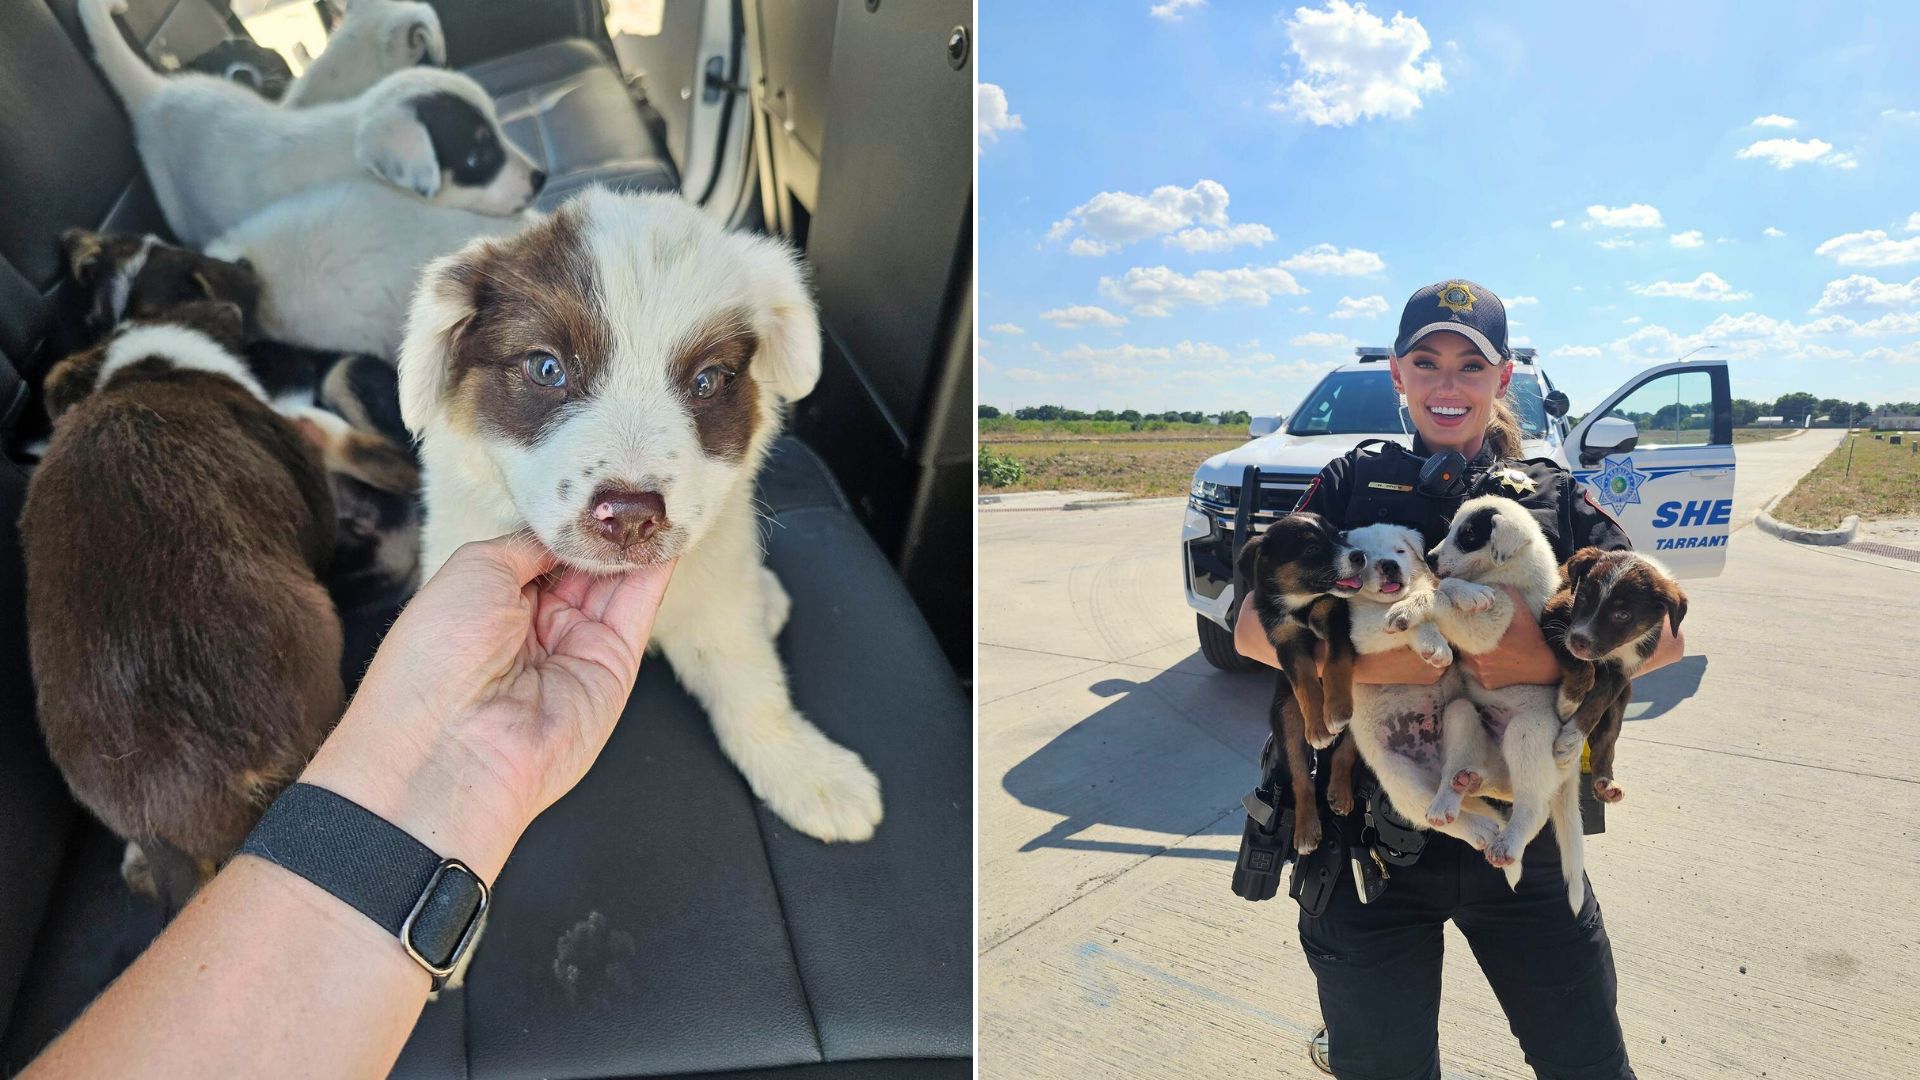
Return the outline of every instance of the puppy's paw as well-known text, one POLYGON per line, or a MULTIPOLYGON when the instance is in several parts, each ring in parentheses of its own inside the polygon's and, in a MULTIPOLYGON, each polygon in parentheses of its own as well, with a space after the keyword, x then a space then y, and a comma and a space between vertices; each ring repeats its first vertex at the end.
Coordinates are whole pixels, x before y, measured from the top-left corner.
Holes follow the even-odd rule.
POLYGON ((1454 774, 1450 781, 1451 790, 1464 796, 1477 793, 1483 785, 1483 776, 1473 769, 1461 769, 1454 774))
POLYGON ((786 624, 791 612, 791 600, 776 574, 769 568, 762 566, 761 570, 764 582, 765 624, 769 638, 777 638, 786 624))
POLYGON ((1475 613, 1484 613, 1493 607, 1498 594, 1494 588, 1458 579, 1447 579, 1450 595, 1456 607, 1464 611, 1475 613))
POLYGON ((154 879, 146 855, 137 842, 127 841, 120 870, 123 879, 133 893, 156 899, 160 898, 158 886, 154 879))
POLYGON ((1331 781, 1328 786, 1327 797, 1329 808, 1336 814, 1343 817, 1351 813, 1354 807, 1354 800, 1350 784, 1344 784, 1337 781, 1331 781))
POLYGON ((1304 857, 1316 850, 1321 843, 1322 833, 1318 813, 1297 817, 1294 832, 1294 843, 1296 852, 1304 857))
POLYGON ((1327 729, 1331 734, 1336 736, 1344 731, 1350 726, 1352 719, 1351 713, 1340 715, 1329 712, 1326 718, 1327 729))
POLYGON ((1580 699, 1569 697, 1564 688, 1556 695, 1556 707, 1559 718, 1563 721, 1571 719, 1582 703, 1580 699))
POLYGON ((1498 837, 1500 826, 1491 819, 1475 815, 1467 815, 1460 818, 1455 828, 1465 831, 1461 838, 1476 850, 1484 852, 1498 837))
POLYGON ((1310 721, 1305 724, 1304 734, 1309 744, 1316 750, 1324 749, 1332 745, 1335 740, 1337 733, 1324 724, 1316 723, 1310 721))
POLYGON ((1454 662, 1454 653, 1449 645, 1442 639, 1436 641, 1416 643, 1415 649, 1419 656, 1429 665, 1436 668, 1446 668, 1454 662))
POLYGON ((1585 737, 1576 724, 1563 723, 1553 743, 1552 752, 1556 765, 1563 768, 1578 761, 1581 748, 1585 742, 1585 737))
POLYGON ((1393 604, 1387 611, 1384 617, 1383 630, 1388 634, 1405 632, 1413 625, 1415 613, 1414 599, 1410 598, 1393 604))
POLYGON ((1460 792, 1451 788, 1446 788, 1436 794, 1426 811, 1425 815, 1428 825, 1434 828, 1441 828, 1454 823, 1460 813, 1460 792))
POLYGON ((1494 839, 1485 849, 1485 858, 1490 865, 1500 868, 1504 868, 1513 865, 1517 858, 1518 852, 1514 850, 1510 839, 1503 835, 1494 839))
POLYGON ((1593 781, 1593 789, 1596 796, 1602 801, 1608 803, 1616 803, 1624 799, 1624 789, 1611 777, 1595 777, 1593 781))
POLYGON ((801 734, 783 753, 768 755, 760 775, 748 774, 751 787, 781 819, 797 831, 824 842, 858 842, 870 839, 884 814, 879 781, 856 753, 831 741, 810 724, 796 718, 801 734))

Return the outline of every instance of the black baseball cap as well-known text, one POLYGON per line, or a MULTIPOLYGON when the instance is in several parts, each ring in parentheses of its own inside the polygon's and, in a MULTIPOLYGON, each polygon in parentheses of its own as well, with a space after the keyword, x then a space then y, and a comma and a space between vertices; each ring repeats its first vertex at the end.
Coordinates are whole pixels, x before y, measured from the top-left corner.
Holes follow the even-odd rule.
POLYGON ((1488 361, 1497 364, 1511 361, 1504 305, 1498 296, 1482 286, 1463 279, 1452 279, 1419 289, 1404 306, 1394 350, 1395 355, 1403 356, 1421 339, 1431 333, 1443 330, 1458 333, 1472 341, 1488 361))

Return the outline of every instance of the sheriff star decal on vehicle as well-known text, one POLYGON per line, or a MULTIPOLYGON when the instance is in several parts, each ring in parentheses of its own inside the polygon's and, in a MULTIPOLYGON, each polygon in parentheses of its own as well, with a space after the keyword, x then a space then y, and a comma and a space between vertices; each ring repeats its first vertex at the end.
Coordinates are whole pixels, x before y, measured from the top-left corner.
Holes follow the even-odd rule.
POLYGON ((1597 499, 1616 514, 1627 505, 1640 503, 1639 488, 1650 476, 1634 468, 1630 457, 1616 459, 1608 459, 1604 461, 1600 472, 1589 486, 1597 499))
POLYGON ((1450 282, 1441 291, 1437 298, 1437 302, 1455 314, 1470 313, 1477 298, 1464 282, 1450 282))

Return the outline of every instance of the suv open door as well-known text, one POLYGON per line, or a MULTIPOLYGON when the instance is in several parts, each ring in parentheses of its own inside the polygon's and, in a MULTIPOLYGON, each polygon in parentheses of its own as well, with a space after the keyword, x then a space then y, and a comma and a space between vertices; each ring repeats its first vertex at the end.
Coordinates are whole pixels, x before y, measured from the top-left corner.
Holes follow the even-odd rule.
POLYGON ((1725 361, 1672 362, 1638 373, 1574 426, 1565 444, 1569 465, 1596 503, 1613 515, 1629 534, 1635 550, 1654 555, 1678 577, 1709 577, 1721 573, 1731 528, 1735 466, 1728 370, 1725 361))

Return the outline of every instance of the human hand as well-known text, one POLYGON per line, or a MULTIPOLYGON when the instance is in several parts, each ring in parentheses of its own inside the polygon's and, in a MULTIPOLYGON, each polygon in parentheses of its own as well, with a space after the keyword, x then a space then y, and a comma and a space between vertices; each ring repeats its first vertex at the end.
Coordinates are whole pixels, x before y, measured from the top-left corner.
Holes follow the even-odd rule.
POLYGON ((1536 620, 1526 608, 1517 589, 1506 585, 1505 590, 1511 599, 1513 614, 1505 633, 1492 652, 1477 655, 1458 651, 1459 660, 1484 688, 1493 689, 1519 684, 1552 685, 1559 682, 1560 672, 1558 661, 1545 639, 1536 620))
POLYGON ((549 575, 554 557, 524 533, 463 546, 412 599, 389 632, 347 712, 300 779, 349 797, 403 828, 444 856, 459 858, 491 882, 527 823, 577 783, 605 745, 631 691, 672 566, 642 567, 620 575, 595 577, 570 567, 549 575))
POLYGON ((1253 593, 1248 593, 1240 603, 1240 609, 1234 625, 1234 640, 1237 651, 1243 656, 1260 662, 1270 667, 1279 668, 1278 655, 1266 633, 1254 608, 1253 593))

